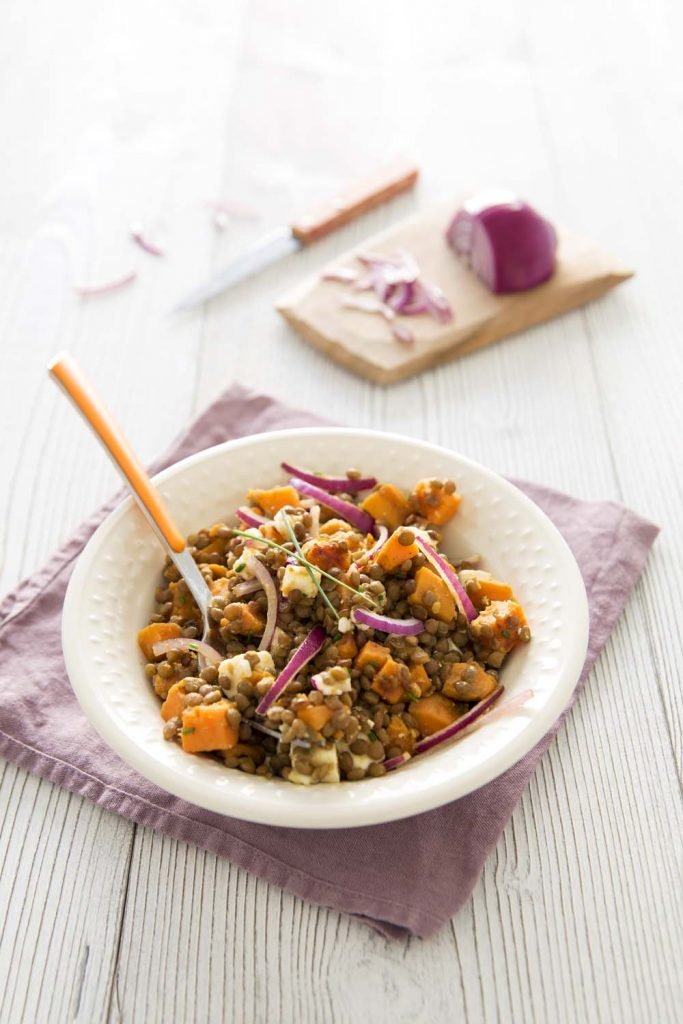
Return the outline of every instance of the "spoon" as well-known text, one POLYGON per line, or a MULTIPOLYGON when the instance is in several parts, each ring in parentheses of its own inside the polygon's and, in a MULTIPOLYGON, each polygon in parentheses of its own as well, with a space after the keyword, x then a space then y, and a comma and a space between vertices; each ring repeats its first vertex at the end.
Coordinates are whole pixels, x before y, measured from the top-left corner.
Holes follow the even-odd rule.
POLYGON ((208 614, 212 594, 159 493, 116 422, 103 404, 76 362, 70 355, 61 352, 48 365, 48 371, 72 402, 103 445, 166 552, 170 557, 187 585, 201 613, 203 625, 203 642, 207 641, 210 626, 208 614))

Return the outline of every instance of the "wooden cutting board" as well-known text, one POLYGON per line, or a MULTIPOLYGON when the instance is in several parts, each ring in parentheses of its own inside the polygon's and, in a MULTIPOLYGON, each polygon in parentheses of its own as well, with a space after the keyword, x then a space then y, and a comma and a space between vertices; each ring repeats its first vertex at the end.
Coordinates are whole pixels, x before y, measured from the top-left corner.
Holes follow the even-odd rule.
POLYGON ((324 280, 318 275, 300 284, 277 303, 277 309, 308 342, 348 369, 378 383, 393 383, 587 303, 631 276, 633 272, 620 264, 591 241, 558 226, 557 271, 549 281, 527 292, 498 296, 492 294, 446 244, 444 233, 455 206, 424 211, 373 237, 346 253, 323 269, 358 266, 353 257, 359 252, 373 252, 389 255, 402 247, 417 259, 422 278, 441 287, 453 307, 454 320, 442 325, 426 315, 402 319, 416 334, 412 345, 396 341, 383 317, 342 307, 342 298, 350 293, 348 285, 324 280))

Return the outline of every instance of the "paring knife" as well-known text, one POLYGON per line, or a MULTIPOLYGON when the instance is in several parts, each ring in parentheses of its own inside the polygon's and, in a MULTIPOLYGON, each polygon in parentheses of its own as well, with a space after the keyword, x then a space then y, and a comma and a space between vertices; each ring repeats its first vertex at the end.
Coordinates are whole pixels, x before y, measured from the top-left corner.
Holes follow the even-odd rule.
POLYGON ((276 261, 296 252, 331 233, 339 227, 395 196, 413 187, 418 177, 418 170, 415 165, 404 163, 394 165, 360 183, 287 226, 280 227, 262 239, 203 285, 192 291, 174 308, 173 312, 188 311, 200 305, 276 261))

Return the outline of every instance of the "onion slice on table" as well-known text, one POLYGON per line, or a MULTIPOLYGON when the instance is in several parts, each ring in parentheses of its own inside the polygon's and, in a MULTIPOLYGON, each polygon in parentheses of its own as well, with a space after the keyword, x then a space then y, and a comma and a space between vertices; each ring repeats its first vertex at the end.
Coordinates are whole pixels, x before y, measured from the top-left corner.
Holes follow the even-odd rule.
POLYGON ((422 552, 427 558, 445 582, 454 596, 458 605, 467 619, 471 621, 477 617, 478 613, 453 569, 449 564, 434 548, 418 535, 416 538, 416 542, 422 552))
POLYGON ((313 472, 300 469, 286 462, 280 463, 284 470, 292 476, 318 487, 329 493, 340 492, 355 493, 359 491, 372 489, 377 483, 377 479, 373 477, 354 479, 343 477, 333 477, 314 474, 313 472))
POLYGON ((116 291, 134 282, 137 278, 137 271, 132 272, 115 279, 93 285, 76 286, 75 290, 80 296, 84 297, 102 295, 116 291))
POLYGON ((135 223, 131 226, 130 233, 131 239, 144 251, 151 255, 158 257, 165 256, 162 249, 147 239, 144 232, 143 227, 140 223, 135 223))
POLYGON ((361 608, 355 607, 351 615, 352 621, 357 624, 366 626, 392 634, 406 636, 419 635, 424 629, 424 624, 421 620, 412 617, 404 619, 399 619, 386 616, 361 608))
POLYGON ((555 271, 557 237, 554 227, 527 203, 509 192, 477 195, 466 202, 453 218, 446 232, 447 241, 458 255, 468 262, 472 270, 492 292, 500 294, 518 292, 532 288, 549 279, 555 271))
POLYGON ((188 638, 174 638, 156 642, 152 648, 154 655, 158 657, 171 651, 197 653, 204 657, 207 663, 212 666, 217 666, 225 657, 204 641, 188 638))
POLYGON ((322 626, 316 626, 307 636, 303 642, 296 650, 269 690, 261 700, 256 709, 257 714, 264 715, 277 698, 284 690, 287 685, 306 664, 321 650, 326 638, 326 633, 322 626))
POLYGON ((322 488, 309 483, 297 476, 293 476, 290 480, 291 485, 299 492, 315 499, 364 533, 372 533, 374 525, 374 519, 364 510, 329 493, 322 488))
POLYGON ((464 731, 486 711, 504 692, 504 687, 500 684, 490 695, 480 701, 459 719, 445 728, 417 742, 413 750, 415 754, 423 753, 464 731))
POLYGON ((267 598, 267 613, 265 629, 259 645, 259 650, 268 650, 272 641, 277 620, 278 608, 278 593, 275 583, 271 574, 264 564, 254 555, 249 555, 246 560, 249 569, 262 586, 267 598))
POLYGON ((253 512, 251 509, 245 506, 241 506, 237 508, 235 513, 238 518, 248 526, 257 528, 262 525, 263 525, 270 521, 265 517, 253 512))

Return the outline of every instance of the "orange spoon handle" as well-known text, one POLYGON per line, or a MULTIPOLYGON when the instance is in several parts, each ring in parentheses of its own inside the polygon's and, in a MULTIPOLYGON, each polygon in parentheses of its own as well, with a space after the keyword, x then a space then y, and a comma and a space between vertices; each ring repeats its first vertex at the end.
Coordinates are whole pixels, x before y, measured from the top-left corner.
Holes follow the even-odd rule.
POLYGON ((126 480, 143 510, 174 553, 185 549, 185 540, 177 528, 161 497, 152 484, 145 470, 116 422, 104 406, 73 358, 66 354, 59 354, 48 366, 48 370, 77 408, 98 437, 126 480))

